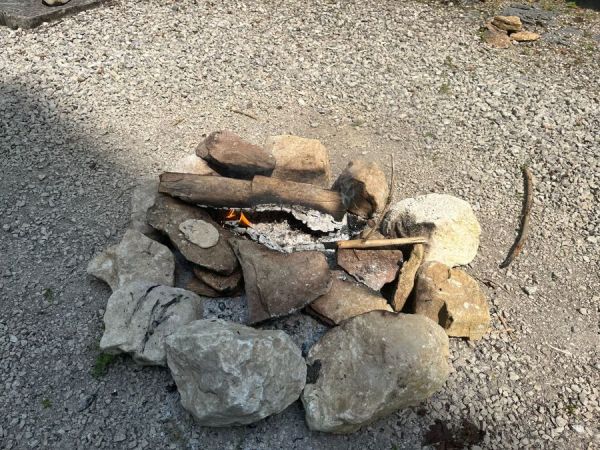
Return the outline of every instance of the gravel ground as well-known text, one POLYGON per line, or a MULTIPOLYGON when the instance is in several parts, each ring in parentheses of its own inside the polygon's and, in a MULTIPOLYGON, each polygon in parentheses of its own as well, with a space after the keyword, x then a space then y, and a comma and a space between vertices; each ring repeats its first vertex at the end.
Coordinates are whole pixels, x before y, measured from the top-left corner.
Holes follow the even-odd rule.
MULTIPOLYGON (((431 441, 435 432, 446 439, 446 448, 600 448, 599 372, 600 106, 599 64, 600 13, 559 7, 549 30, 575 29, 561 45, 548 40, 493 51, 480 41, 479 27, 490 12, 473 7, 409 1, 192 1, 122 0, 31 31, 0 30, 0 380, 0 448, 40 448, 347 449, 415 449, 431 441), (104 376, 92 376, 109 288, 85 275, 85 266, 94 253, 119 240, 128 222, 130 193, 140 175, 159 172, 166 163, 190 152, 205 133, 226 127, 259 143, 270 134, 291 133, 320 139, 329 147, 337 174, 353 156, 379 161, 389 170, 388 154, 396 155, 398 198, 435 191, 461 196, 473 204, 484 228, 480 253, 469 271, 487 281, 494 331, 476 344, 451 340, 452 373, 445 389, 418 407, 399 412, 349 437, 309 432, 298 401, 281 414, 247 427, 216 429, 198 427, 180 405, 167 369, 137 367, 128 358, 118 358, 104 376), (498 268, 514 238, 523 192, 520 167, 528 163, 536 177, 536 189, 531 234, 523 253, 508 270, 498 268), (514 333, 502 332, 501 314, 514 333), (257 120, 230 111, 248 110, 257 120)), ((499 2, 484 5, 498 12, 499 2)))

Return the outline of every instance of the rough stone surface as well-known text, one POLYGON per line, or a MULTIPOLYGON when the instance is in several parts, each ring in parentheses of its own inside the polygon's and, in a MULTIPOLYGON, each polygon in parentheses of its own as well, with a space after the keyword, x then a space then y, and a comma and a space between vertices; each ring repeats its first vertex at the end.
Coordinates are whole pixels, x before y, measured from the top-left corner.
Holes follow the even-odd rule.
POLYGON ((11 28, 22 28, 24 29, 33 28, 43 23, 58 19, 93 7, 99 5, 103 0, 72 0, 68 1, 62 0, 45 0, 56 4, 50 7, 43 4, 42 0, 0 0, 0 25, 5 25, 11 28))
POLYGON ((133 281, 145 281, 170 286, 174 284, 174 256, 167 247, 147 237, 138 231, 129 229, 125 233, 120 243, 110 247, 93 258, 88 265, 87 272, 92 275, 105 281, 114 291, 133 281))
POLYGON ((221 275, 214 272, 203 269, 199 267, 194 267, 193 270, 195 276, 213 290, 222 294, 233 294, 240 290, 242 279, 242 273, 241 269, 238 269, 231 274, 227 275, 221 275))
POLYGON ((259 175, 270 176, 275 166, 275 159, 270 152, 259 146, 250 143, 228 130, 212 132, 196 150, 196 154, 200 157, 205 159, 216 171, 222 175, 239 178, 250 179, 255 175, 259 175))
POLYGON ((541 9, 535 5, 521 4, 512 4, 502 10, 501 15, 504 16, 518 16, 522 22, 527 24, 544 26, 546 27, 553 21, 557 14, 557 12, 541 9))
POLYGON ((197 207, 185 203, 166 195, 159 195, 153 207, 148 210, 147 218, 150 225, 156 229, 165 233, 174 245, 183 255, 189 261, 202 267, 225 275, 230 274, 238 267, 237 259, 227 241, 232 236, 231 232, 217 225, 206 212, 197 207), (220 235, 218 242, 215 246, 208 248, 203 248, 188 240, 179 228, 182 223, 189 220, 201 220, 211 225, 217 229, 220 235))
POLYGON ((409 259, 402 266, 399 273, 397 282, 392 300, 392 306, 394 311, 398 312, 403 309, 414 287, 416 274, 424 259, 424 244, 415 244, 411 250, 411 253, 409 259))
POLYGON ((382 311, 375 311, 349 319, 328 332, 308 353, 309 378, 302 396, 308 427, 313 430, 337 433, 350 433, 399 409, 415 405, 429 397, 443 386, 449 374, 448 353, 448 339, 442 328, 427 318, 415 315, 398 314, 382 311))
POLYGON ((183 234, 187 240, 203 249, 211 248, 217 245, 220 236, 217 228, 212 224, 202 220, 193 219, 189 219, 179 224, 179 229, 183 234))
POLYGON ((535 41, 539 39, 540 35, 534 32, 524 31, 520 31, 511 34, 510 39, 520 42, 526 42, 535 41))
POLYGON ((510 32, 520 31, 522 28, 522 24, 520 18, 517 16, 495 16, 492 21, 493 25, 502 30, 510 32))
POLYGON ((318 298, 309 305, 309 310, 329 325, 337 325, 347 319, 375 310, 393 311, 390 306, 380 293, 372 290, 363 285, 352 280, 343 272, 335 271, 332 277, 333 281, 330 289, 328 293, 318 298))
POLYGON ((443 194, 429 194, 417 197, 405 199, 393 205, 383 221, 383 228, 385 233, 393 237, 426 236, 429 240, 426 250, 425 261, 436 261, 441 262, 451 267, 458 265, 466 265, 474 259, 477 253, 481 231, 479 223, 469 203, 454 196, 443 194))
POLYGON ((220 426, 243 425, 255 422, 273 414, 278 414, 298 399, 306 381, 306 365, 299 349, 287 334, 281 331, 269 331, 257 330, 243 325, 216 319, 196 321, 180 329, 166 340, 168 364, 180 394, 182 405, 204 426, 220 426))
POLYGON ((329 154, 325 146, 319 141, 315 139, 310 139, 289 135, 283 135, 279 136, 272 136, 268 138, 265 144, 265 149, 272 154, 276 161, 275 169, 272 174, 273 177, 283 179, 299 182, 313 184, 323 187, 328 188, 331 182, 331 171, 329 158, 329 154))
POLYGON ((212 175, 218 175, 218 173, 213 170, 204 159, 199 157, 195 154, 191 154, 184 157, 172 164, 168 165, 165 171, 171 172, 196 174, 205 176, 212 175))
POLYGON ((131 199, 131 215, 129 227, 147 235, 155 234, 155 230, 147 223, 147 217, 146 217, 148 209, 152 207, 158 195, 158 191, 159 181, 158 177, 152 177, 150 178, 146 178, 140 181, 133 191, 131 199))
POLYGON ((326 258, 322 253, 315 251, 299 252, 286 254, 268 249, 262 245, 250 241, 232 240, 231 244, 234 249, 242 267, 245 289, 248 296, 250 323, 256 323, 271 318, 287 315, 302 308, 320 296, 328 292, 332 281, 326 258))
POLYGON ((386 284, 394 281, 403 260, 403 256, 401 250, 391 249, 341 249, 337 251, 337 264, 356 279, 372 289, 378 291, 386 284))
POLYGON ((493 47, 498 48, 504 49, 510 47, 512 44, 511 40, 507 32, 496 27, 490 23, 486 23, 486 30, 484 30, 483 37, 486 43, 493 47))
POLYGON ((415 313, 425 316, 439 323, 446 331, 449 336, 458 337, 467 337, 473 340, 480 339, 487 331, 490 325, 490 316, 487 301, 476 280, 460 269, 452 269, 440 263, 434 262, 424 263, 418 273, 415 288, 415 313))
POLYGON ((385 174, 376 163, 359 160, 352 160, 340 175, 334 184, 333 189, 338 190, 342 195, 343 201, 348 211, 365 218, 371 217, 375 214, 382 212, 388 197, 389 187, 385 174))
POLYGON ((109 299, 104 316, 105 329, 100 344, 100 349, 105 352, 114 354, 123 353, 130 353, 136 362, 146 365, 166 365, 166 357, 164 345, 166 337, 184 325, 202 317, 202 302, 201 298, 189 291, 145 282, 135 282, 126 285, 113 293, 109 299))

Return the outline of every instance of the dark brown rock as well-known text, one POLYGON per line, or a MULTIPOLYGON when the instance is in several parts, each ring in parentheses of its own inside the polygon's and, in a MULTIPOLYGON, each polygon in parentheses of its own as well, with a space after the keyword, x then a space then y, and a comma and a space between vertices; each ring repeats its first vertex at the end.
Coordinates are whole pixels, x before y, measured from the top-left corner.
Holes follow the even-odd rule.
POLYGON ((231 275, 223 275, 198 267, 194 267, 193 270, 195 276, 210 288, 224 295, 231 295, 240 291, 242 278, 242 274, 241 269, 236 269, 231 275))
POLYGON ((275 167, 275 159, 272 154, 261 147, 250 143, 244 140, 231 131, 224 130, 211 133, 196 149, 196 154, 207 161, 212 168, 222 175, 236 178, 251 179, 256 175, 270 176, 275 167))
POLYGON ((286 254, 271 250, 259 244, 249 241, 236 239, 230 241, 242 267, 245 288, 248 299, 249 311, 249 322, 253 324, 270 318, 279 317, 293 313, 329 291, 332 282, 331 276, 325 256, 321 253, 315 251, 286 254))
POLYGON ((414 287, 416 274, 424 258, 424 244, 415 244, 412 249, 408 261, 402 265, 393 297, 392 302, 392 306, 396 312, 401 311, 404 307, 408 298, 413 290, 414 287))
POLYGON ((371 288, 378 291, 386 284, 394 281, 403 259, 401 250, 391 249, 340 249, 337 253, 337 264, 359 281, 371 288))
POLYGON ((344 203, 349 212, 365 218, 369 218, 383 210, 388 197, 389 189, 388 183, 385 174, 376 163, 368 162, 360 160, 355 160, 350 162, 335 182, 332 189, 340 192, 344 203))
POLYGON ((208 213, 197 207, 190 205, 166 195, 159 194, 154 205, 148 211, 147 215, 148 223, 154 228, 166 234, 174 245, 188 261, 210 270, 226 275, 232 274, 238 265, 236 257, 228 243, 228 239, 232 236, 231 232, 221 227, 211 219, 208 213), (216 227, 219 232, 219 240, 215 246, 208 248, 202 248, 187 239, 179 227, 181 223, 191 219, 202 220, 216 227))
POLYGON ((223 296, 223 294, 213 289, 202 281, 195 277, 191 277, 191 278, 184 286, 185 289, 193 292, 198 295, 207 297, 218 298, 223 296))
POLYGON ((333 281, 329 292, 311 303, 306 309, 315 315, 329 325, 337 325, 347 319, 375 310, 384 310, 392 312, 392 309, 383 296, 378 292, 372 290, 362 284, 355 281, 342 271, 333 271, 333 281))

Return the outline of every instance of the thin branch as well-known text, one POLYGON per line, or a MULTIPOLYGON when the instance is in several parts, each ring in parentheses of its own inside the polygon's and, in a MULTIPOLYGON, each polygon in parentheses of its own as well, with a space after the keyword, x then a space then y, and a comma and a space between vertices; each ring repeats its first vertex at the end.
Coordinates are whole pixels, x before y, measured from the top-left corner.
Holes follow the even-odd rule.
POLYGON ((370 230, 366 233, 362 239, 363 241, 367 241, 368 239, 376 229, 378 229, 383 219, 387 213, 390 207, 392 202, 394 189, 395 185, 395 167, 394 158, 393 154, 390 154, 391 164, 391 174, 389 190, 387 199, 384 207, 381 213, 370 230))
POLYGON ((258 118, 252 114, 244 111, 232 108, 231 107, 230 111, 250 118, 256 120, 258 120, 258 118))
POLYGON ((338 249, 356 249, 377 248, 395 246, 415 244, 425 244, 429 241, 424 237, 411 237, 407 238, 379 239, 367 240, 367 241, 360 239, 355 240, 337 241, 336 244, 338 249))
POLYGON ((505 268, 509 266, 522 250, 529 233, 529 222, 532 204, 533 204, 533 177, 531 171, 528 167, 523 167, 524 184, 525 194, 522 212, 520 229, 515 242, 511 248, 505 260, 500 264, 500 268, 505 268))

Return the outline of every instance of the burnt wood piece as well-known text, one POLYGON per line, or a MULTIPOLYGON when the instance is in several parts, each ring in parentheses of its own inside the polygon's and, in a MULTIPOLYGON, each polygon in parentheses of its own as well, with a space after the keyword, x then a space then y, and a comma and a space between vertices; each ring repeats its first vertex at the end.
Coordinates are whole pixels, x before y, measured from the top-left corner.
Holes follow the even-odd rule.
POLYGON ((341 196, 338 192, 320 188, 314 185, 260 176, 255 176, 252 181, 248 181, 229 178, 165 172, 160 177, 159 192, 168 194, 190 203, 216 207, 249 208, 265 204, 275 204, 287 206, 302 206, 329 214, 337 220, 341 220, 346 212, 341 196))
POLYGON ((262 245, 249 241, 231 238, 230 242, 242 266, 245 289, 248 299, 250 325, 267 319, 288 315, 304 307, 319 297, 327 293, 331 287, 332 277, 325 256, 321 253, 316 251, 300 252, 289 254, 285 254, 268 249, 262 245))
MULTIPOLYGON (((233 236, 231 232, 221 227, 212 220, 208 213, 199 208, 187 204, 169 196, 159 194, 154 204, 147 212, 148 223, 154 228, 166 234, 176 248, 180 251, 187 261, 224 275, 230 275, 238 266, 238 262, 227 240, 233 236), (179 227, 181 223, 191 219, 202 220, 214 226, 219 232, 219 240, 215 246, 208 248, 203 248, 186 239, 179 227)), ((219 178, 209 176, 206 178, 219 178)))
POLYGON ((275 167, 275 159, 270 152, 259 146, 249 143, 231 131, 225 130, 211 133, 196 149, 196 154, 208 162, 209 165, 220 174, 224 176, 247 179, 251 179, 256 175, 265 175, 270 176, 275 167))

